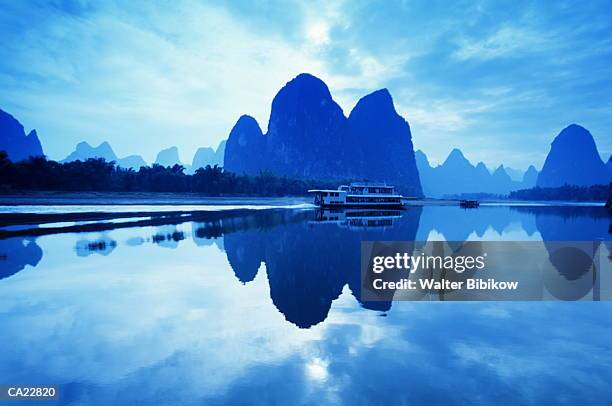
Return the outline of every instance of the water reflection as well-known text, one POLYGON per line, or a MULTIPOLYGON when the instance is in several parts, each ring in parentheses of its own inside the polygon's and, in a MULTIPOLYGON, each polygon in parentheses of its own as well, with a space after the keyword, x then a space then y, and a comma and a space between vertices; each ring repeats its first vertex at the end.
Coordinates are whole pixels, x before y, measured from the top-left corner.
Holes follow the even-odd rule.
POLYGON ((179 242, 185 239, 185 234, 177 229, 176 225, 167 225, 163 226, 157 227, 156 232, 151 238, 152 242, 160 246, 173 249, 177 248, 179 242))
POLYGON ((542 236, 542 240, 547 241, 587 241, 591 240, 608 241, 612 238, 612 236, 609 232, 609 228, 612 223, 612 216, 609 215, 604 207, 584 206, 532 206, 530 207, 513 207, 512 211, 519 213, 523 218, 526 213, 533 219, 536 228, 542 236))
POLYGON ((612 247, 610 229, 612 222, 612 216, 602 207, 579 207, 569 206, 541 207, 535 206, 514 208, 518 212, 531 214, 534 218, 536 226, 542 236, 543 241, 549 254, 549 259, 551 270, 545 274, 545 282, 548 290, 557 297, 567 300, 576 300, 582 298, 594 288, 593 297, 598 300, 600 293, 597 289, 602 278, 608 276, 602 271, 609 269, 612 258, 599 255, 599 250, 605 250, 612 254, 612 247), (571 247, 560 247, 556 241, 601 241, 600 244, 575 244, 571 247))
MULTIPOLYGON (((55 382, 62 386, 62 404, 166 404, 218 404, 271 403, 282 404, 465 403, 474 399, 497 404, 599 403, 610 396, 610 303, 456 303, 451 305, 384 301, 359 303, 359 245, 361 240, 404 240, 464 238, 456 242, 432 244, 432 250, 462 252, 462 241, 495 239, 522 240, 573 234, 569 231, 594 222, 581 236, 588 241, 606 230, 609 219, 588 213, 552 212, 550 221, 547 213, 488 206, 467 213, 452 207, 424 207, 399 213, 323 213, 307 210, 291 210, 251 213, 192 222, 117 229, 109 231, 0 240, 0 309, 3 333, 0 337, 0 382, 55 382), (76 245, 92 252, 86 257, 77 259, 76 245), (461 399, 454 389, 461 376, 461 399), (171 244, 175 249, 160 248, 159 242, 171 244)), ((569 276, 551 266, 549 276, 578 284, 592 277, 588 272, 569 276)), ((551 264, 563 264, 563 253, 555 254, 550 243, 551 264)), ((455 292, 443 292, 449 299, 455 292)))
MULTIPOLYGON (((199 247, 215 246, 226 253, 227 260, 239 282, 247 284, 254 280, 261 269, 265 269, 272 301, 285 318, 299 327, 308 328, 325 320, 333 301, 337 299, 345 285, 358 302, 361 296, 360 269, 360 241, 421 241, 443 239, 447 241, 444 245, 434 245, 435 249, 461 253, 464 248, 462 242, 475 239, 491 239, 514 240, 542 239, 549 252, 549 260, 555 274, 571 281, 597 280, 597 275, 592 275, 593 259, 598 253, 597 248, 574 255, 559 251, 552 241, 575 240, 608 240, 609 216, 602 207, 524 207, 482 206, 477 210, 467 211, 448 206, 417 207, 402 210, 279 210, 243 211, 236 215, 211 218, 205 221, 191 222, 190 238, 199 247)), ((5 278, 19 272, 27 265, 36 266, 44 254, 34 240, 20 237, 0 240, 0 275, 5 278)), ((149 243, 175 250, 190 234, 174 218, 172 224, 158 225, 150 235, 134 236, 124 240, 125 247, 136 247, 149 243)), ((98 237, 78 240, 75 249, 78 256, 87 256, 93 253, 111 255, 118 243, 105 233, 98 237)), ((381 311, 389 311, 393 297, 389 296, 380 301, 360 302, 364 308, 381 311)), ((431 274, 437 279, 468 278, 472 274, 431 274)), ((411 299, 423 298, 421 293, 411 299)), ((508 258, 509 267, 514 262, 508 258)))
POLYGON ((94 253, 100 254, 105 256, 110 254, 117 246, 117 242, 106 236, 93 240, 82 239, 77 242, 75 248, 77 255, 81 257, 85 257, 90 255, 94 253))
POLYGON ((34 267, 39 263, 43 256, 43 252, 34 239, 16 237, 3 240, 0 240, 0 279, 9 277, 24 269, 26 265, 34 267))
POLYGON ((384 229, 392 227, 397 219, 401 218, 405 211, 397 210, 363 209, 339 209, 333 210, 323 209, 315 211, 315 223, 334 223, 341 227, 354 230, 367 229, 384 229))

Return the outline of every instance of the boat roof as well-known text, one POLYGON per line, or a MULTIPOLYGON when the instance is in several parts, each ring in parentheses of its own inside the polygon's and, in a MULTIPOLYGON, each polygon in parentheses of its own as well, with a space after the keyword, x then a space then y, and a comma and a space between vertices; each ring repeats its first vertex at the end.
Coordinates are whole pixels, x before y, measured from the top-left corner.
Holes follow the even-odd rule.
POLYGON ((394 186, 385 184, 387 182, 353 182, 348 185, 341 185, 336 189, 312 189, 308 190, 308 193, 329 192, 334 192, 343 191, 342 188, 357 187, 377 187, 381 188, 394 189, 394 186))
POLYGON ((312 189, 308 190, 308 193, 327 192, 339 192, 339 190, 337 189, 312 189))
POLYGON ((392 188, 395 187, 391 185, 387 185, 386 182, 353 182, 349 185, 351 186, 364 187, 381 187, 392 188))

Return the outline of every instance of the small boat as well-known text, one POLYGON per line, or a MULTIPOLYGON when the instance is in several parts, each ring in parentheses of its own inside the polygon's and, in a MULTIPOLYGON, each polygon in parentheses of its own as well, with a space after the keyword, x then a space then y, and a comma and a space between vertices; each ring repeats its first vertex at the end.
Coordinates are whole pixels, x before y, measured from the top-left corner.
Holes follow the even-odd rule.
POLYGON ((403 205, 402 199, 406 199, 396 192, 394 186, 387 185, 386 183, 350 183, 352 184, 339 186, 337 190, 314 189, 307 192, 314 194, 314 204, 321 207, 326 208, 358 207, 362 208, 366 207, 391 208, 401 208, 403 205))
POLYGON ((459 204, 461 208, 475 208, 479 207, 479 203, 478 200, 461 200, 459 204))

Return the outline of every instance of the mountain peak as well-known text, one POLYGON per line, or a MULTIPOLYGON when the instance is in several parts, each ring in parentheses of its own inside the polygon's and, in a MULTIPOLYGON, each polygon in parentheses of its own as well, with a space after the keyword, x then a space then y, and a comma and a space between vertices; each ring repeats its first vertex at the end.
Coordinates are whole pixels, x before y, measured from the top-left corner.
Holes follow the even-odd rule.
POLYGON ((331 99, 331 94, 326 84, 320 78, 308 73, 301 73, 293 79, 286 83, 286 85, 278 92, 273 101, 273 109, 275 102, 278 103, 277 99, 296 95, 306 99, 313 98, 318 98, 331 99))
POLYGON ((471 164, 464 155, 460 149, 456 148, 454 148, 449 154, 447 158, 442 165, 446 166, 450 164, 455 164, 459 163, 463 164, 468 163, 471 167, 471 164))
POLYGON ((26 136, 23 125, 17 119, 7 112, 0 110, 0 150, 6 151, 9 159, 16 162, 27 158, 31 156, 40 156, 44 155, 42 149, 38 136, 34 130, 26 136))
POLYGON ((75 150, 66 157, 62 162, 69 162, 79 160, 84 161, 91 158, 103 158, 109 162, 113 161, 117 161, 117 157, 109 143, 105 141, 101 143, 96 147, 92 147, 88 142, 82 141, 77 144, 75 150))
POLYGON ((367 99, 374 102, 389 105, 393 105, 393 100, 391 95, 387 88, 382 88, 371 93, 363 97, 362 99, 367 99))
POLYGON ((266 169, 276 174, 297 177, 314 178, 318 177, 325 179, 343 169, 342 157, 337 154, 347 154, 343 151, 332 152, 332 146, 345 145, 349 142, 347 121, 340 106, 334 101, 326 84, 318 78, 309 74, 301 74, 287 83, 276 95, 273 100, 268 123, 268 131, 262 142, 262 150, 270 152, 267 157, 259 156, 259 169, 266 169))
POLYGON ((497 183, 502 183, 509 184, 513 181, 512 180, 510 176, 506 171, 503 165, 499 165, 495 170, 492 175, 492 179, 497 183))
POLYGON ((155 163, 166 167, 170 166, 174 166, 176 164, 181 164, 178 152, 178 148, 175 146, 171 146, 171 147, 161 150, 158 154, 156 158, 155 163))
POLYGON ((7 136, 13 137, 21 135, 22 133, 25 134, 23 125, 13 116, 11 114, 0 109, 0 129, 3 131, 1 132, 9 135, 7 136))
POLYGON ((116 159, 116 156, 112 148, 108 142, 104 141, 95 148, 102 156, 110 156, 116 159))
POLYGON ((248 115, 242 115, 231 130, 224 148, 223 149, 223 156, 220 160, 226 170, 240 174, 246 173, 252 175, 258 174, 264 165, 264 157, 266 145, 266 139, 256 119, 248 115))
POLYGON ((453 148, 451 152, 450 151, 449 156, 459 157, 464 158, 463 152, 459 149, 457 148, 453 148))
POLYGON ((594 144, 593 138, 590 132, 585 128, 578 124, 572 123, 563 129, 552 142, 558 144, 574 142, 583 142, 585 141, 594 144))
POLYGON ((93 148, 89 143, 85 141, 81 141, 76 145, 76 149, 77 151, 84 150, 88 150, 93 148))
POLYGON ((587 186, 597 184, 603 184, 609 182, 610 176, 598 151, 593 137, 587 129, 577 124, 571 124, 562 130, 554 139, 542 169, 538 176, 537 185, 541 187, 558 187, 566 184, 573 185, 587 186))
POLYGON ((256 119, 253 117, 249 115, 243 114, 245 115, 240 116, 236 123, 234 127, 256 127, 260 130, 260 127, 256 119))
POLYGON ((495 169, 494 174, 497 173, 506 173, 505 169, 503 164, 500 165, 495 169))
POLYGON ((522 182, 523 183, 522 187, 525 188, 531 188, 535 186, 537 181, 538 173, 538 172, 534 165, 530 165, 523 175, 522 182))
POLYGON ((480 175, 481 176, 486 176, 491 175, 491 173, 485 163, 481 161, 475 166, 475 168, 480 175))
POLYGON ((392 117, 399 116, 395 109, 392 97, 387 89, 385 88, 373 92, 361 98, 350 113, 349 117, 359 114, 366 116, 387 117, 392 117))
POLYGON ((287 83, 289 84, 293 84, 298 85, 296 84, 315 85, 322 86, 326 88, 327 88, 327 85, 319 78, 309 73, 300 73, 294 78, 287 83))

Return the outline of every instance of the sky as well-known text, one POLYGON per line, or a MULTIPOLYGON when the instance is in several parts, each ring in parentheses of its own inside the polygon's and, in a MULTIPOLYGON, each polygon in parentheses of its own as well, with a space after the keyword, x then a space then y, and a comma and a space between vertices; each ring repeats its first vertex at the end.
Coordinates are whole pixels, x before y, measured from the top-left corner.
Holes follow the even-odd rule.
POLYGON ((592 132, 602 157, 612 154, 612 3, 606 0, 585 2, 459 1, 259 1, 207 2, 191 0, 129 1, 22 1, 0 0, 0 108, 14 115, 28 130, 36 128, 46 154, 53 159, 64 159, 81 140, 95 145, 108 140, 119 157, 139 153, 150 163, 161 149, 176 145, 183 162, 190 163, 197 147, 218 146, 242 114, 254 115, 265 133, 273 97, 284 84, 303 71, 322 78, 347 116, 360 97, 385 86, 392 94, 397 111, 410 123, 415 149, 422 149, 433 163, 441 163, 452 149, 458 146, 473 163, 484 161, 491 169, 501 164, 524 170, 531 163, 540 169, 554 137, 567 125, 578 122, 592 132))

